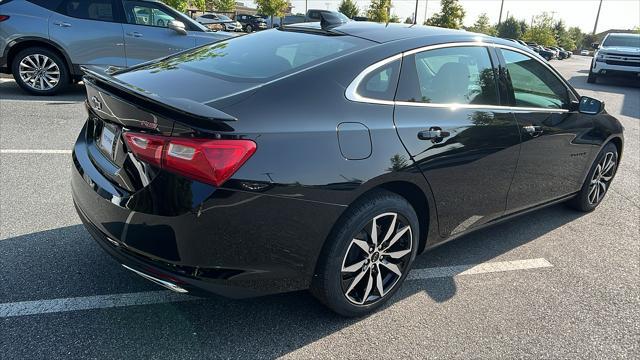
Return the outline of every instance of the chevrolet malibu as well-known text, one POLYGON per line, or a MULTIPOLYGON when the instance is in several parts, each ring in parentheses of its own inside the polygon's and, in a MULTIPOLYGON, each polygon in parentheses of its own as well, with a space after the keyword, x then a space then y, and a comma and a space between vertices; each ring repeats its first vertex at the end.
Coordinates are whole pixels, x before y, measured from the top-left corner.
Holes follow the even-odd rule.
POLYGON ((440 28, 353 22, 333 25, 325 22, 291 25, 201 47, 109 75, 85 68, 88 117, 73 149, 72 195, 80 218, 98 243, 124 267, 151 281, 181 293, 213 293, 236 298, 308 289, 327 307, 345 316, 362 316, 380 307, 400 289, 417 255, 454 238, 547 205, 565 201, 578 211, 591 211, 601 203, 615 175, 623 147, 622 125, 605 111, 601 101, 579 95, 546 61, 526 48, 506 40, 440 28))

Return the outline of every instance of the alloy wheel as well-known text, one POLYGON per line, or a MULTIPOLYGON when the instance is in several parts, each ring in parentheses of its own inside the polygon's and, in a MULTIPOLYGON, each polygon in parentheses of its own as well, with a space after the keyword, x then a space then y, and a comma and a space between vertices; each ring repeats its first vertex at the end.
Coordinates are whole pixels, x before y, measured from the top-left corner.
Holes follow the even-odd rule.
POLYGON ((19 64, 19 76, 24 83, 33 89, 43 91, 49 90, 57 86, 60 81, 60 69, 57 63, 47 56, 40 54, 32 54, 23 58, 19 64))
POLYGON ((343 294, 350 302, 359 305, 368 305, 381 299, 393 289, 406 271, 411 258, 412 248, 412 230, 407 220, 397 213, 389 212, 374 217, 352 240, 348 247, 342 263, 341 276, 343 294))
POLYGON ((589 204, 593 205, 597 204, 601 201, 605 194, 615 173, 616 165, 614 152, 607 152, 600 162, 598 164, 595 169, 590 182, 588 196, 589 204))

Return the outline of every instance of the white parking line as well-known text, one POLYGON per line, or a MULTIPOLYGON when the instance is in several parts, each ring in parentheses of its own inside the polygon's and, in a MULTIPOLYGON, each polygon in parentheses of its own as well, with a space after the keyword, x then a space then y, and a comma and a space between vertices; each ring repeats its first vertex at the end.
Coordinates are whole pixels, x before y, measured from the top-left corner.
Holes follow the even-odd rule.
MULTIPOLYGON (((203 298, 179 294, 168 291, 151 291, 146 292, 115 294, 81 297, 17 302, 0 304, 0 318, 12 317, 85 310, 144 305, 199 300, 203 298)), ((553 265, 543 258, 498 262, 491 262, 478 264, 417 269, 411 271, 407 280, 416 280, 445 277, 453 277, 486 273, 513 271, 540 268, 552 267, 553 265)))
POLYGON ((71 154, 72 150, 66 150, 44 149, 0 149, 0 154, 71 154))
POLYGON ((474 275, 486 273, 522 270, 551 267, 554 266, 544 258, 531 259, 499 262, 490 262, 472 265, 464 265, 445 267, 441 267, 418 269, 412 270, 406 280, 414 280, 435 278, 448 277, 453 277, 469 275, 474 275))

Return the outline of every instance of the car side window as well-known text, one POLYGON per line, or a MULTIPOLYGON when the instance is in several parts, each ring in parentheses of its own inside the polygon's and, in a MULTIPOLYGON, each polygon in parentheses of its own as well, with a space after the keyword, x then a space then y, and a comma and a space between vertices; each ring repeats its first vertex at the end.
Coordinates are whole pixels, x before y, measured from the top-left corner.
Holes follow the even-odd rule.
POLYGON ((317 11, 310 11, 309 14, 309 18, 312 19, 320 19, 320 13, 317 11))
POLYGON ((171 21, 175 20, 174 16, 155 6, 153 3, 136 1, 123 1, 127 22, 131 24, 161 27, 167 27, 171 21))
POLYGON ((460 46, 428 50, 404 57, 396 100, 401 101, 440 104, 462 104, 499 105, 494 71, 487 48, 479 46, 460 46))
POLYGON ((522 107, 528 107, 558 109, 567 108, 569 103, 569 93, 567 87, 548 69, 538 61, 524 54, 517 52, 504 49, 501 49, 512 85, 515 99, 515 106, 522 107))
POLYGON ((373 71, 365 76, 360 83, 356 91, 359 95, 366 98, 373 99, 393 101, 400 70, 400 60, 396 60, 373 71))
POLYGON ((66 0, 61 3, 58 12, 71 17, 90 20, 113 22, 115 21, 115 17, 116 8, 113 0, 66 0))

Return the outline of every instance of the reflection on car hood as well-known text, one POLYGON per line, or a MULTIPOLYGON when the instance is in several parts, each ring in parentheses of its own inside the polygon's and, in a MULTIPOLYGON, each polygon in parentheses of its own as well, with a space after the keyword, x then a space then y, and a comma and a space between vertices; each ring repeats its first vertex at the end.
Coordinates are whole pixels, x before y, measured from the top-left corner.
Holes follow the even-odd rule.
POLYGON ((640 48, 636 47, 630 47, 616 46, 608 47, 604 46, 600 48, 602 49, 600 50, 607 52, 626 53, 631 55, 635 55, 640 54, 640 48))

